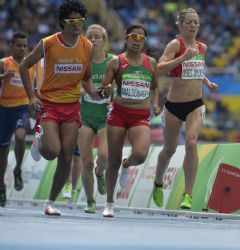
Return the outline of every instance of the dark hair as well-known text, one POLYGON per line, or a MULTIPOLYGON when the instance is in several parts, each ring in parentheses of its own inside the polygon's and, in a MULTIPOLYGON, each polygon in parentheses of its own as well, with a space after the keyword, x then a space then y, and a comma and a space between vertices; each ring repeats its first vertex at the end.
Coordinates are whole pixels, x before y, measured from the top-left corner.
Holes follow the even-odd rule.
POLYGON ((145 50, 145 54, 151 57, 153 57, 157 62, 160 56, 160 52, 158 48, 154 46, 150 46, 152 47, 147 47, 145 50))
POLYGON ((125 33, 127 35, 129 34, 133 31, 131 30, 138 29, 142 29, 144 32, 145 37, 147 37, 147 32, 145 28, 142 24, 139 23, 135 23, 130 25, 126 28, 125 33))
POLYGON ((27 39, 27 37, 25 33, 21 32, 16 32, 11 36, 13 37, 9 40, 10 44, 14 44, 17 39, 27 39))
POLYGON ((62 29, 64 28, 64 19, 67 19, 72 12, 75 12, 80 13, 81 16, 85 18, 87 17, 87 10, 84 4, 82 3, 78 0, 64 0, 60 6, 58 12, 59 24, 62 29))

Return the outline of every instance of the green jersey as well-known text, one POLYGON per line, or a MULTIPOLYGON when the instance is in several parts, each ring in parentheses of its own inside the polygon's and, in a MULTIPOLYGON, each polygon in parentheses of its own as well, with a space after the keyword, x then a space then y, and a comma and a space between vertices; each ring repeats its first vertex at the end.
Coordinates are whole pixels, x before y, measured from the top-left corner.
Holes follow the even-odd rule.
POLYGON ((144 57, 142 65, 138 66, 133 66, 128 63, 123 54, 122 53, 119 57, 120 63, 115 79, 117 86, 117 96, 120 96, 124 98, 131 99, 141 100, 148 99, 150 96, 151 85, 153 77, 153 71, 151 67, 149 58, 148 56, 144 54, 144 57))
MULTIPOLYGON (((87 114, 90 116, 106 116, 107 114, 107 106, 111 100, 111 96, 107 97, 109 98, 104 98, 100 100, 94 100, 86 93, 85 93, 82 98, 81 103, 81 114, 87 114)), ((92 62, 91 67, 93 85, 95 89, 99 88, 101 85, 107 66, 109 62, 113 57, 113 55, 111 54, 107 54, 105 59, 102 63, 98 63, 92 62)))

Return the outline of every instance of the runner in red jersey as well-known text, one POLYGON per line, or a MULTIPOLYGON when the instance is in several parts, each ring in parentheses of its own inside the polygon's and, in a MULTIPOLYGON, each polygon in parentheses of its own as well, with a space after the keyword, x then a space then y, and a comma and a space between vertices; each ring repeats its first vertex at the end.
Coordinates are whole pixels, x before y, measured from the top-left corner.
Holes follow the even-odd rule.
POLYGON ((155 59, 148 56, 142 51, 147 34, 145 28, 139 24, 132 24, 126 30, 126 51, 110 61, 103 80, 103 86, 107 86, 115 78, 117 88, 117 92, 114 98, 113 103, 108 115, 107 123, 108 157, 108 163, 106 175, 107 189, 107 200, 102 216, 109 217, 114 217, 113 204, 113 199, 114 191, 118 176, 119 169, 122 163, 120 179, 120 183, 121 187, 126 187, 129 181, 128 172, 129 166, 136 166, 143 163, 147 157, 150 144, 150 130, 149 126, 150 112, 150 100, 151 94, 153 101, 153 109, 156 116, 160 112, 158 104, 158 89, 156 63, 155 59), (122 160, 122 151, 126 134, 132 147, 132 151, 130 155, 122 160))
POLYGON ((198 167, 197 141, 201 128, 202 121, 205 114, 205 107, 202 98, 202 86, 203 82, 211 91, 217 90, 217 85, 209 81, 205 75, 205 56, 207 49, 206 45, 196 40, 196 36, 199 28, 199 17, 197 13, 193 8, 185 9, 180 12, 176 23, 180 32, 180 36, 173 40, 167 45, 165 50, 158 63, 158 70, 159 74, 164 74, 169 72, 172 81, 165 105, 163 116, 164 124, 164 143, 162 151, 159 153, 156 173, 156 177, 153 190, 153 200, 158 207, 163 206, 163 176, 171 158, 177 148, 179 133, 183 122, 185 122, 186 133, 185 148, 186 153, 184 159, 183 166, 185 177, 185 188, 180 206, 182 209, 191 209, 192 191, 198 167))

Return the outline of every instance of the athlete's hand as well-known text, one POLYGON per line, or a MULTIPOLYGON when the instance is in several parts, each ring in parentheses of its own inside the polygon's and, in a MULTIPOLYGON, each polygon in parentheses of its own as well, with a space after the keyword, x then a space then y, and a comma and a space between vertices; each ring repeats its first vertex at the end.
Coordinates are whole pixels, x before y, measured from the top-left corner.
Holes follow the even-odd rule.
POLYGON ((95 100, 101 100, 102 98, 100 92, 103 91, 99 89, 95 89, 91 92, 87 92, 92 99, 95 100))
POLYGON ((218 85, 215 83, 209 81, 207 84, 208 89, 212 92, 216 92, 218 89, 218 85))
POLYGON ((190 59, 199 53, 198 47, 197 49, 194 45, 193 47, 187 48, 184 53, 183 55, 183 59, 186 60, 190 59))
POLYGON ((41 110, 43 107, 43 103, 35 96, 29 99, 29 106, 33 109, 37 111, 41 110))
POLYGON ((159 115, 160 113, 160 108, 158 104, 154 104, 153 107, 153 111, 155 116, 159 115))
POLYGON ((102 88, 101 87, 102 91, 100 93, 103 98, 106 98, 110 96, 112 91, 112 86, 113 85, 109 84, 108 85, 102 88))

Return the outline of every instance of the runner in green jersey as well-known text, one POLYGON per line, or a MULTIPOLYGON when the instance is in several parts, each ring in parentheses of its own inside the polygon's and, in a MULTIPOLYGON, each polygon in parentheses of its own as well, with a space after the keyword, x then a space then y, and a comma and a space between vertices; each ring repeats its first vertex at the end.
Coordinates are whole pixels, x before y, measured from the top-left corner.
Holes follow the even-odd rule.
POLYGON ((114 191, 117 181, 119 169, 121 165, 121 172, 119 180, 120 186, 124 188, 128 185, 130 179, 128 175, 128 167, 142 164, 146 159, 150 145, 150 129, 149 125, 150 111, 150 97, 152 97, 153 103, 153 110, 155 115, 159 114, 158 97, 158 88, 156 60, 148 56, 143 52, 144 44, 147 35, 144 27, 140 24, 131 24, 126 30, 126 51, 110 61, 104 77, 102 86, 104 88, 115 79, 117 88, 117 93, 113 100, 112 107, 108 114, 107 125, 108 153, 108 164, 106 176, 107 184, 107 201, 104 208, 103 217, 114 217, 113 201, 114 191), (126 135, 127 135, 132 148, 130 155, 122 161, 122 152, 126 135))
MULTIPOLYGON (((98 136, 98 150, 97 165, 95 169, 95 173, 97 178, 97 185, 99 193, 103 195, 106 193, 106 188, 104 172, 107 164, 107 150, 106 127, 107 109, 111 100, 111 96, 97 101, 92 99, 86 92, 81 99, 81 112, 82 126, 79 133, 79 142, 83 166, 82 171, 82 180, 87 199, 87 206, 84 211, 87 213, 95 213, 96 205, 93 195, 94 187, 94 181, 93 170, 94 166, 93 157, 93 153, 92 153, 96 136, 98 136)), ((101 25, 94 24, 89 27, 86 33, 86 37, 93 43, 94 47, 93 59, 91 64, 92 80, 95 88, 100 88, 108 62, 113 58, 113 54, 108 54, 105 49, 108 41, 107 31, 101 25)))

